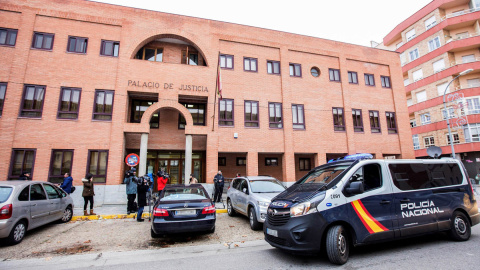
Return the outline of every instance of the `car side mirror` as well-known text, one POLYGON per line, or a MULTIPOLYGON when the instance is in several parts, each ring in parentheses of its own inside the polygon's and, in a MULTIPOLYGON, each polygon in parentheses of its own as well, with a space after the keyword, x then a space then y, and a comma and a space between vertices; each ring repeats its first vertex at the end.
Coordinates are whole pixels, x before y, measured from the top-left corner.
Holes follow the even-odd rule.
POLYGON ((243 188, 243 190, 242 191, 246 194, 248 195, 248 191, 247 188, 243 188))
POLYGON ((346 186, 345 192, 351 195, 355 195, 360 194, 364 192, 364 186, 362 182, 360 181, 354 181, 356 182, 351 182, 347 188, 346 186))

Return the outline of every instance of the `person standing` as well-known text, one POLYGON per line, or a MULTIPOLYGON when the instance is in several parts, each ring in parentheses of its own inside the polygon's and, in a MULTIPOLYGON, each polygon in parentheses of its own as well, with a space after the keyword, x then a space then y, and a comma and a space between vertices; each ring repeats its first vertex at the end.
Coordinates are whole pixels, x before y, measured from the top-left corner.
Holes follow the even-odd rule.
POLYGON ((26 173, 22 173, 19 178, 19 180, 31 180, 30 176, 31 178, 31 176, 29 172, 24 172, 26 173))
POLYGON ((214 198, 214 202, 220 202, 222 198, 222 196, 224 185, 224 178, 221 171, 218 171, 217 175, 214 178, 215 193, 214 198))
POLYGON ((134 204, 137 193, 137 186, 135 174, 137 169, 133 168, 127 173, 127 174, 124 180, 124 184, 126 184, 127 204, 127 214, 134 213, 136 210, 134 204))
POLYGON ((63 182, 60 186, 63 190, 69 194, 73 193, 72 192, 71 190, 72 188, 73 179, 70 175, 70 173, 65 173, 63 182))
POLYGON ((197 184, 198 182, 198 180, 192 175, 194 174, 190 174, 190 176, 189 183, 192 184, 197 184))
POLYGON ((161 192, 162 192, 166 185, 168 180, 168 174, 167 174, 162 170, 157 173, 157 186, 158 196, 160 197, 161 192))
POLYGON ((83 190, 82 195, 84 198, 84 215, 86 216, 88 215, 87 211, 87 207, 89 201, 90 203, 90 215, 95 215, 97 214, 93 212, 94 199, 93 198, 95 194, 94 191, 93 175, 89 173, 87 173, 85 177, 85 178, 82 179, 83 186, 83 190))
POLYGON ((137 188, 138 200, 138 205, 137 222, 142 222, 145 220, 142 218, 143 210, 147 203, 146 202, 147 193, 149 189, 149 186, 146 178, 142 178, 137 188))

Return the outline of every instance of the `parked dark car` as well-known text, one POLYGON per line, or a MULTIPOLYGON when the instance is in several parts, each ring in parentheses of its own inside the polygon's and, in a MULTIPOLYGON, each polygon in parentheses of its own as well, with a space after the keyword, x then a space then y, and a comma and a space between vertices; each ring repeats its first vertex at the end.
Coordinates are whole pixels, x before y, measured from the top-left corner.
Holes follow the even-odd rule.
POLYGON ((190 232, 206 232, 213 233, 215 230, 215 225, 216 217, 215 206, 204 187, 200 184, 194 184, 190 185, 167 185, 160 195, 159 199, 155 204, 153 208, 153 219, 151 229, 151 236, 154 238, 167 234, 190 232))

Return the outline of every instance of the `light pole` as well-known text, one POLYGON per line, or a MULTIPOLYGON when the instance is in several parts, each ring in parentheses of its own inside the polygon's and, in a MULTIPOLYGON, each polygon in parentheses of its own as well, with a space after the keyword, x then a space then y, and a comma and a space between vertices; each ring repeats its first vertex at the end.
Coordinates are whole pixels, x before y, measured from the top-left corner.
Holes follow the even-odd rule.
POLYGON ((448 83, 444 92, 443 99, 443 103, 446 116, 448 130, 451 147, 452 153, 452 158, 455 158, 455 153, 453 143, 453 137, 451 131, 449 118, 449 114, 446 107, 446 103, 445 96, 449 86, 453 81, 459 77, 467 74, 473 71, 473 69, 468 69, 464 71, 459 73, 459 75, 457 76, 448 83))

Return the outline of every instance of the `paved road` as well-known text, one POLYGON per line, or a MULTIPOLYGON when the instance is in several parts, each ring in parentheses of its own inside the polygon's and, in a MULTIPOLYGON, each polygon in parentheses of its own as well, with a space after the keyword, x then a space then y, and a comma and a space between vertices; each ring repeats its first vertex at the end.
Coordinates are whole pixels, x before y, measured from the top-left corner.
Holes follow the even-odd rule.
POLYGON ((230 246, 219 244, 170 248, 166 248, 159 250, 145 250, 118 252, 107 252, 90 254, 7 261, 0 262, 0 269, 69 269, 73 268, 120 269, 251 269, 345 269, 353 270, 368 269, 433 269, 437 270, 446 269, 478 269, 480 265, 480 226, 475 226, 472 230, 472 238, 466 242, 451 242, 445 234, 439 234, 418 238, 356 248, 352 253, 349 261, 344 266, 337 266, 330 264, 325 256, 297 256, 285 253, 268 245, 263 240, 249 241, 230 246))

